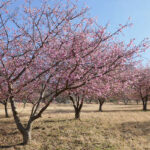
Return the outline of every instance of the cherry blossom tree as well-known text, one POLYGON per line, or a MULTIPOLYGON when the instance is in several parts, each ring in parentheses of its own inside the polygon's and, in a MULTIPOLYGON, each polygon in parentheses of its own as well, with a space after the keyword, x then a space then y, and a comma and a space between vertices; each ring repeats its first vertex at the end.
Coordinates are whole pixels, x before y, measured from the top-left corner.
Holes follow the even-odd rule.
POLYGON ((84 101, 87 95, 85 92, 85 89, 81 88, 83 89, 80 88, 79 89, 71 91, 70 90, 68 94, 71 101, 73 105, 75 113, 75 119, 80 119, 80 113, 83 106, 84 101))
POLYGON ((8 98, 4 97, 5 98, 1 98, 0 102, 3 106, 4 104, 5 116, 7 119, 9 117, 8 110, 8 98))
MULTIPOLYGON (((41 6, 35 7, 33 6, 31 1, 27 1, 21 9, 16 12, 8 12, 6 8, 5 12, 0 17, 1 30, 0 49, 0 87, 1 93, 5 93, 8 97, 10 102, 13 115, 17 128, 23 136, 23 144, 27 144, 31 139, 32 123, 40 117, 54 99, 61 94, 69 90, 69 91, 77 89, 90 83, 97 79, 101 80, 105 76, 117 70, 118 66, 123 68, 126 63, 130 63, 134 57, 138 53, 146 49, 147 49, 147 41, 143 41, 138 45, 134 45, 132 40, 127 44, 114 38, 117 35, 121 32, 121 30, 128 26, 129 24, 119 27, 118 30, 113 33, 107 32, 107 27, 98 26, 92 18, 87 17, 86 12, 87 12, 87 8, 78 9, 77 4, 70 1, 61 2, 57 1, 50 5, 46 2, 43 2, 41 6), (29 102, 33 104, 29 118, 25 125, 22 123, 19 116, 14 102, 19 99, 23 101, 24 97, 29 102)), ((4 10, 0 8, 0 13, 4 10)))
POLYGON ((116 79, 115 79, 117 75, 113 74, 115 73, 110 72, 106 74, 102 77, 100 78, 102 79, 98 79, 91 83, 93 85, 89 86, 91 87, 89 90, 89 92, 94 99, 98 99, 97 100, 99 104, 99 111, 102 112, 102 108, 103 104, 107 101, 109 101, 109 100, 112 96, 113 95, 119 90, 119 84, 116 79), (117 82, 117 86, 116 84, 117 82))
MULTIPOLYGON (((128 91, 130 86, 129 84, 131 79, 133 78, 131 73, 128 71, 131 71, 131 66, 133 66, 133 63, 136 64, 135 61, 131 62, 128 65, 127 62, 119 64, 119 60, 117 65, 112 69, 114 70, 107 70, 108 72, 104 74, 103 75, 101 78, 98 78, 90 83, 89 90, 89 92, 93 98, 98 100, 99 104, 99 111, 102 111, 102 107, 105 102, 105 101, 109 101, 111 98, 115 98, 118 102, 121 99, 125 98, 128 99, 126 91, 128 91)), ((129 95, 129 92, 128 93, 129 95)))
MULTIPOLYGON (((6 15, 8 6, 9 6, 12 1, 13 0, 4 0, 6 1, 2 1, 0 4, 0 45, 3 45, 5 40, 8 36, 6 30, 5 23, 6 25, 11 17, 11 16, 6 15)), ((1 85, 0 86, 1 90, 0 91, 0 102, 3 106, 4 104, 5 116, 7 118, 9 117, 8 112, 7 106, 8 104, 8 97, 9 97, 7 92, 6 89, 7 88, 2 88, 3 85, 3 87, 8 86, 4 83, 3 82, 2 77, 0 80, 1 85)), ((1 69, 0 72, 0 76, 4 75, 3 74, 1 69)), ((0 49, 0 53, 2 52, 0 49)))
POLYGON ((141 67, 143 68, 136 68, 134 69, 133 78, 132 82, 130 82, 130 91, 132 91, 132 95, 134 95, 135 99, 140 99, 142 101, 143 107, 143 111, 146 111, 147 109, 147 103, 149 99, 150 93, 150 68, 146 67, 147 68, 141 67))
MULTIPOLYGON (((80 23, 85 22, 85 35, 90 34, 91 31, 88 33, 88 27, 91 21, 88 19, 83 20, 81 17, 86 12, 86 8, 78 11, 75 5, 68 2, 66 3, 65 8, 61 7, 62 3, 57 3, 53 4, 53 7, 50 7, 44 2, 40 8, 31 8, 31 1, 28 1, 25 7, 18 13, 13 14, 13 16, 7 20, 10 15, 6 9, 5 14, 1 15, 1 34, 0 53, 0 57, 1 65, 0 63, 1 73, 0 71, 1 91, 2 93, 6 93, 9 97, 14 118, 16 124, 18 129, 23 136, 23 144, 27 144, 27 143, 31 137, 30 131, 32 122, 41 116, 41 115, 48 106, 53 99, 68 88, 68 80, 64 74, 66 70, 70 68, 66 65, 70 63, 73 56, 73 50, 69 51, 74 43, 73 39, 81 35, 80 23), (26 126, 22 124, 18 115, 14 102, 19 98, 23 98, 25 95, 29 95, 31 100, 32 98, 33 106, 29 120, 26 126), (39 110, 40 103, 49 97, 51 97, 49 101, 45 103, 42 109, 39 110), (52 88, 54 89, 49 94, 45 96, 44 94, 47 88, 52 88), (78 23, 72 22, 78 17, 78 23), (32 97, 37 98, 37 99, 33 101, 32 97), (12 28, 8 27, 11 23, 12 28), (69 40, 73 42, 70 45, 69 40), (20 16, 16 15, 20 13, 20 16), (22 20, 20 23, 20 18, 22 20), (62 83, 62 86, 59 84, 62 83), (76 31, 76 35, 74 32, 76 31)), ((83 36, 82 40, 85 40, 84 44, 86 43, 86 39, 83 36)), ((72 89, 77 87, 80 85, 76 85, 72 89)), ((94 47, 92 44, 91 48, 94 47)), ((68 73, 71 71, 69 69, 68 73)), ((95 36, 95 40, 97 39, 95 36)))

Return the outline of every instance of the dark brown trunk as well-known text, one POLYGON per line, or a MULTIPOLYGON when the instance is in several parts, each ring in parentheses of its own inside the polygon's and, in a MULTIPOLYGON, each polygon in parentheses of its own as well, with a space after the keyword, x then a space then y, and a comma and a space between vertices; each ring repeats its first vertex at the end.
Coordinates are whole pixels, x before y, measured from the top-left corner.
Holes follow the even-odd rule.
POLYGON ((7 103, 8 102, 4 103, 5 111, 5 117, 8 118, 9 117, 8 112, 7 103))
POLYGON ((31 123, 33 122, 29 121, 27 126, 25 129, 23 126, 18 115, 18 111, 17 113, 16 108, 14 102, 13 97, 10 97, 10 102, 13 115, 17 128, 20 132, 23 138, 23 143, 21 144, 25 145, 28 144, 31 139, 31 123))
POLYGON ((99 99, 99 111, 102 112, 102 107, 105 101, 105 99, 99 99))
POLYGON ((77 108, 75 108, 75 119, 80 119, 80 110, 77 108))
POLYGON ((99 104, 99 111, 102 112, 102 105, 104 104, 100 103, 99 104))
POLYGON ((69 95, 71 101, 72 101, 75 112, 75 119, 79 119, 80 121, 80 113, 83 106, 83 102, 84 98, 83 96, 80 103, 80 97, 78 96, 76 100, 76 104, 74 99, 73 96, 69 95))
POLYGON ((144 97, 146 98, 142 98, 143 106, 143 111, 147 111, 147 106, 148 96, 144 97))
POLYGON ((78 106, 74 106, 75 112, 75 119, 80 119, 80 114, 83 104, 83 100, 80 105, 77 107, 78 106))
POLYGON ((147 111, 147 101, 143 101, 143 111, 147 111))
POLYGON ((127 105, 128 104, 128 100, 126 99, 124 99, 124 104, 127 105))
POLYGON ((22 135, 23 137, 23 143, 21 144, 25 145, 28 144, 31 140, 32 139, 31 136, 31 132, 32 128, 31 127, 31 123, 30 123, 28 128, 24 129, 24 131, 22 135))

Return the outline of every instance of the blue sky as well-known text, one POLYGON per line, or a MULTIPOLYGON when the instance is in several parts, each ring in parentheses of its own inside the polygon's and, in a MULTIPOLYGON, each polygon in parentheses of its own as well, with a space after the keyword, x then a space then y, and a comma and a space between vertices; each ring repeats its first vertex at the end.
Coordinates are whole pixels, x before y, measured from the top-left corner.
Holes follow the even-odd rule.
MULTIPOLYGON (((133 26, 126 29, 121 36, 119 36, 120 39, 126 41, 124 42, 128 42, 130 39, 135 38, 137 44, 145 38, 150 38, 150 0, 78 0, 80 6, 82 6, 85 4, 90 8, 89 13, 92 17, 97 17, 98 23, 101 25, 105 25, 108 23, 110 24, 109 29, 109 30, 114 31, 118 28, 119 24, 125 24, 128 20, 129 17, 131 17, 131 23, 133 23, 133 26)), ((143 56, 144 64, 147 64, 150 60, 150 48, 143 56)), ((40 5, 40 0, 33 0, 34 5, 40 5)), ((23 1, 19 0, 21 1, 17 1, 18 4, 18 2, 22 3, 23 1)), ((73 1, 75 0, 71 0, 69 1, 73 1)))
MULTIPOLYGON (((129 41, 129 39, 134 38, 136 39, 136 43, 138 43, 144 39, 144 38, 149 37, 150 39, 150 0, 79 0, 81 4, 87 4, 90 9, 90 12, 91 16, 97 16, 99 24, 104 25, 108 23, 110 24, 110 28, 112 31, 116 29, 117 28, 119 24, 125 24, 127 21, 129 17, 131 17, 131 21, 133 24, 133 26, 127 29, 123 32, 124 34, 120 37, 122 40, 129 41)), ((143 55, 144 63, 145 64, 149 62, 150 60, 150 48, 148 52, 147 52, 143 55)))

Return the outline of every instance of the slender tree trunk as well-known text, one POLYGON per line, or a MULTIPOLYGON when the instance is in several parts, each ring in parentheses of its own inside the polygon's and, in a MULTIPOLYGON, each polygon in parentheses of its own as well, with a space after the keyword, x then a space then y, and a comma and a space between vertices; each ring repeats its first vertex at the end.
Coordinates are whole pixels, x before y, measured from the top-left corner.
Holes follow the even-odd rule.
POLYGON ((145 100, 143 100, 143 111, 147 111, 147 101, 145 100))
POLYGON ((77 102, 76 104, 74 99, 70 94, 69 96, 71 101, 72 101, 75 112, 75 119, 79 119, 80 121, 80 113, 83 106, 84 97, 83 96, 80 103, 80 100, 79 95, 76 100, 77 100, 77 102))
POLYGON ((14 102, 13 97, 10 97, 11 108, 12 110, 13 115, 17 128, 20 132, 23 138, 23 143, 21 144, 25 145, 28 144, 31 139, 31 124, 32 122, 31 121, 27 123, 29 124, 27 126, 25 129, 24 126, 22 124, 18 115, 18 111, 17 113, 16 108, 14 102))
POLYGON ((80 119, 80 110, 77 108, 75 108, 75 119, 80 119))
POLYGON ((99 111, 102 112, 102 107, 105 101, 104 99, 99 99, 99 111))
POLYGON ((102 105, 104 104, 100 103, 99 104, 99 111, 102 112, 102 105))
POLYGON ((25 127, 24 131, 22 135, 23 137, 23 143, 21 144, 25 145, 28 144, 31 140, 32 139, 31 135, 32 127, 31 128, 32 123, 29 123, 29 125, 26 129, 25 127))
POLYGON ((126 99, 124 99, 124 104, 127 105, 128 104, 128 100, 126 99))
POLYGON ((8 103, 6 102, 4 103, 5 111, 5 117, 8 118, 9 117, 8 112, 8 108, 7 107, 8 103))
POLYGON ((90 99, 89 102, 90 105, 92 103, 92 99, 90 99))

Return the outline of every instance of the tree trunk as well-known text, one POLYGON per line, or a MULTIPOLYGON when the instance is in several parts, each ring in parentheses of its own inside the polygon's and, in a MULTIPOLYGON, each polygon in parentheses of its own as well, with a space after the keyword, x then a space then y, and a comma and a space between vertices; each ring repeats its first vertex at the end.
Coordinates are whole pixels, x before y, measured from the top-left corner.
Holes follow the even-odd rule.
POLYGON ((25 145, 28 144, 31 139, 31 125, 32 121, 29 121, 27 127, 25 128, 22 124, 18 115, 18 113, 15 106, 14 102, 13 97, 10 97, 11 108, 12 110, 13 115, 17 128, 20 132, 23 138, 23 143, 21 144, 25 145))
POLYGON ((31 128, 27 129, 24 129, 24 132, 22 133, 23 139, 23 143, 21 144, 25 145, 28 144, 31 140, 31 128))
POLYGON ((128 104, 128 100, 126 99, 124 99, 124 104, 127 105, 128 104))
POLYGON ((105 101, 105 99, 99 99, 99 111, 102 112, 102 107, 105 101))
POLYGON ((8 118, 9 117, 8 112, 7 103, 8 102, 4 103, 5 111, 5 117, 8 118))
POLYGON ((143 111, 147 111, 147 101, 145 100, 143 100, 143 111))
POLYGON ((104 104, 100 103, 99 104, 99 111, 102 112, 102 105, 104 104))
POLYGON ((77 108, 75 108, 75 119, 80 119, 80 110, 77 108))
POLYGON ((72 101, 75 112, 75 119, 79 119, 80 121, 80 113, 83 106, 83 103, 84 97, 82 97, 81 102, 80 104, 80 100, 79 95, 76 100, 77 100, 75 104, 75 102, 74 98, 70 95, 69 96, 71 101, 72 101))

